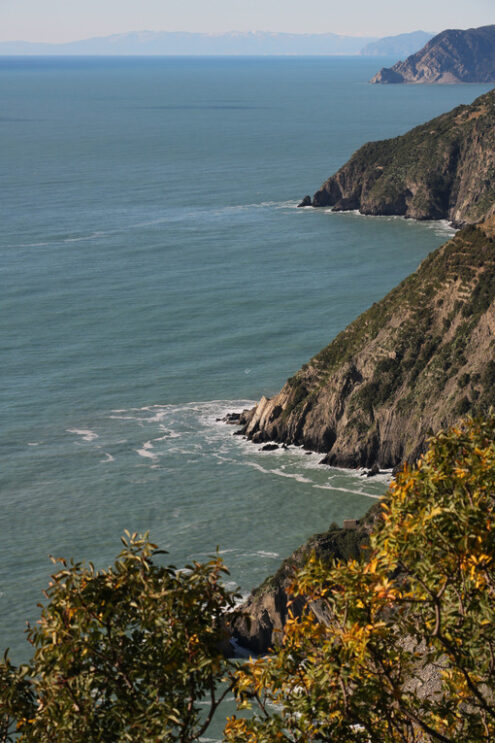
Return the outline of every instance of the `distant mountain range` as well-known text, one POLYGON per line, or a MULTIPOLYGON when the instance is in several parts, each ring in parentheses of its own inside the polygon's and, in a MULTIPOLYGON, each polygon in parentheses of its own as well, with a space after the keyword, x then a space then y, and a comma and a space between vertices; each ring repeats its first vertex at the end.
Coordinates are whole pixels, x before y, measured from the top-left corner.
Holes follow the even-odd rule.
POLYGON ((43 43, 19 41, 0 42, 0 55, 302 55, 401 55, 405 57, 422 46, 432 36, 421 31, 380 39, 376 37, 354 37, 330 33, 310 34, 296 34, 269 32, 234 32, 218 34, 142 31, 86 39, 65 43, 43 43))
POLYGON ((405 57, 415 53, 425 45, 435 34, 419 30, 412 32, 384 38, 369 43, 360 51, 361 55, 370 56, 384 56, 405 57))

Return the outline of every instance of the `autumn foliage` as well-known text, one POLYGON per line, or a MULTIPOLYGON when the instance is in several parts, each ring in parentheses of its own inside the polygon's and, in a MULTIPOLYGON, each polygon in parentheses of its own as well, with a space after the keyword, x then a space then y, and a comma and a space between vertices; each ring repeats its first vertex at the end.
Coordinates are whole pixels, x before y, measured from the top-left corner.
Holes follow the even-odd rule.
POLYGON ((126 535, 120 555, 108 570, 98 571, 91 565, 58 561, 60 569, 53 575, 39 623, 27 633, 34 652, 31 663, 16 669, 6 657, 0 667, 0 741, 9 741, 15 729, 21 743, 152 743, 196 740, 205 733, 218 706, 230 689, 218 685, 230 666, 221 649, 226 640, 225 613, 233 607, 235 596, 223 586, 221 579, 226 571, 220 557, 203 564, 194 563, 181 570, 160 564, 160 553, 147 536, 126 535))
POLYGON ((472 420, 433 439, 429 450, 414 468, 403 468, 383 503, 383 516, 373 535, 366 559, 330 564, 311 559, 294 580, 293 595, 306 597, 306 610, 288 620, 281 646, 266 657, 236 666, 223 657, 225 617, 236 599, 222 584, 223 565, 218 558, 180 570, 159 564, 156 546, 135 535, 124 538, 124 548, 112 567, 99 573, 91 565, 62 563, 52 580, 39 624, 28 632, 34 655, 30 663, 17 669, 6 656, 0 667, 0 742, 16 738, 23 743, 160 743, 185 743, 201 738, 224 696, 233 690, 242 712, 226 721, 225 743, 492 743, 495 739, 495 414, 484 420, 472 420))
POLYGON ((462 743, 495 741, 495 534, 494 525, 495 481, 495 418, 483 421, 468 421, 465 426, 438 435, 417 467, 400 472, 384 505, 383 523, 373 536, 368 562, 324 565, 312 559, 293 584, 293 593, 306 595, 311 600, 302 617, 290 619, 281 650, 246 666, 238 673, 237 691, 241 706, 255 706, 251 720, 233 718, 227 722, 226 737, 230 743, 328 741, 335 743, 383 743, 436 741, 462 743), (316 622, 314 608, 324 621, 316 622))

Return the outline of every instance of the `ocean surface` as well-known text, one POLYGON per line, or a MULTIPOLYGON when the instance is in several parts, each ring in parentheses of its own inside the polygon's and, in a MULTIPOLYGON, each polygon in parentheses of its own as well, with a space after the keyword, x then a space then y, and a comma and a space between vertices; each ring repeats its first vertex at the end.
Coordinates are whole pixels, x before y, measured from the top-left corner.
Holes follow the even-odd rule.
POLYGON ((209 556, 219 547, 231 572, 231 583, 246 593, 278 567, 280 561, 309 536, 347 517, 360 517, 386 487, 385 478, 369 481, 354 473, 321 467, 318 456, 295 449, 267 453, 233 435, 233 429, 217 421, 227 412, 250 406, 263 394, 270 394, 362 311, 392 288, 452 233, 448 225, 295 208, 300 198, 312 192, 365 141, 394 136, 488 90, 490 86, 370 86, 367 81, 388 59, 332 58, 0 58, 1 306, 1 438, 0 643, 18 662, 30 654, 23 634, 26 619, 33 620, 51 569, 48 554, 91 560, 106 567, 119 550, 123 531, 148 531, 176 565, 209 556))

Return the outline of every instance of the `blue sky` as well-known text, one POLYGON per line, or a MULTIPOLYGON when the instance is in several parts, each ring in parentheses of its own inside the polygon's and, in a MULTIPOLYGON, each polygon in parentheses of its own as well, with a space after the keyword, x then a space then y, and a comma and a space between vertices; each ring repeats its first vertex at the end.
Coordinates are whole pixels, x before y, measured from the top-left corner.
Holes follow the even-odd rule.
POLYGON ((306 3, 301 0, 0 0, 0 40, 65 41, 137 30, 180 30, 210 32, 261 30, 316 33, 327 32, 355 35, 381 36, 421 29, 428 31, 439 31, 445 28, 465 28, 495 23, 495 0, 416 0, 407 3, 396 0, 315 0, 306 3))

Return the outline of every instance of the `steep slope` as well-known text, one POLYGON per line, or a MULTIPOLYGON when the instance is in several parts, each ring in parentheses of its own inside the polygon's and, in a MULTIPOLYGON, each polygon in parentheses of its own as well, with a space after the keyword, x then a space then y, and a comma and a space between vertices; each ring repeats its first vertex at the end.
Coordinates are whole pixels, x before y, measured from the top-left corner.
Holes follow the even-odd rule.
POLYGON ((330 206, 337 211, 358 209, 362 214, 394 214, 419 219, 449 219, 457 225, 477 222, 483 219, 495 200, 495 91, 491 91, 466 106, 462 105, 396 138, 364 144, 340 170, 326 181, 312 198, 306 196, 301 205, 330 206))
POLYGON ((407 57, 423 47, 434 35, 421 30, 382 38, 377 41, 371 42, 364 46, 360 53, 366 56, 374 56, 387 55, 399 57, 407 57))
MULTIPOLYGON (((255 588, 242 606, 242 613, 237 616, 232 627, 234 637, 244 647, 258 653, 264 653, 271 647, 280 643, 288 615, 290 602, 290 609, 293 614, 298 614, 304 604, 303 600, 295 601, 289 594, 289 588, 297 571, 301 569, 310 556, 314 554, 321 560, 329 563, 335 560, 366 559, 366 548, 369 544, 370 533, 374 530, 381 517, 381 504, 376 504, 356 523, 354 528, 340 528, 333 523, 326 532, 314 535, 283 562, 275 574, 266 579, 261 586, 255 588)), ((313 604, 314 614, 319 617, 319 607, 313 604)))
POLYGON ((372 78, 371 83, 447 83, 470 82, 495 82, 495 25, 465 30, 445 30, 429 41, 422 49, 409 57, 404 62, 400 61, 391 68, 384 68, 372 78))
POLYGON ((495 401, 495 219, 491 218, 484 226, 466 228, 428 257, 417 270, 384 298, 360 316, 286 383, 281 392, 271 399, 263 398, 255 408, 244 416, 243 433, 255 442, 275 441, 301 445, 324 454, 323 462, 331 465, 349 467, 368 466, 393 467, 405 460, 414 461, 423 450, 429 435, 451 424, 470 411, 484 411, 495 401))

